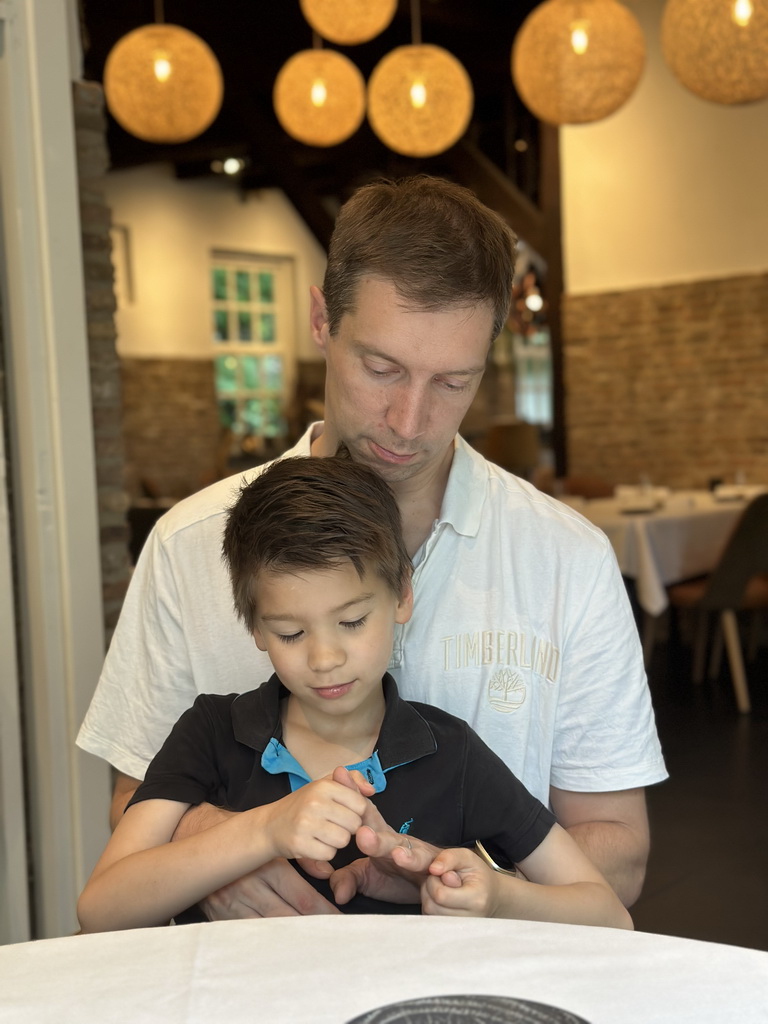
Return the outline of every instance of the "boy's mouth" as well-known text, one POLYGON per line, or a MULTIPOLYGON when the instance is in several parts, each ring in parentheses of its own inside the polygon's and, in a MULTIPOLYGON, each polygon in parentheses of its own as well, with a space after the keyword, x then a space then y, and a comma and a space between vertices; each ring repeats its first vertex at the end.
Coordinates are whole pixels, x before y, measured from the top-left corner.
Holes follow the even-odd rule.
POLYGON ((354 684, 354 680, 349 682, 328 687, 315 688, 314 691, 317 695, 325 699, 334 699, 342 696, 349 692, 354 684))

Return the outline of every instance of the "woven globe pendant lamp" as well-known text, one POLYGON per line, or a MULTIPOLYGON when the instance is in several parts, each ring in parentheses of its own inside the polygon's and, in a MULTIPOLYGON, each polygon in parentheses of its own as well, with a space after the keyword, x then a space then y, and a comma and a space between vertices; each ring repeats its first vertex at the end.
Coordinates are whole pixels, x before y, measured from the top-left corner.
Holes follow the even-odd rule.
POLYGON ((387 28, 394 16, 397 6, 397 0, 300 0, 302 13, 309 24, 320 37, 339 45, 358 45, 374 38, 387 28))
POLYGON ((276 78, 273 90, 273 105, 280 124, 289 135, 305 144, 318 147, 329 147, 343 142, 358 129, 365 115, 366 95, 364 79, 357 67, 346 57, 334 51, 319 48, 297 52, 283 65, 276 78))
POLYGON ((208 45, 198 36, 179 26, 170 24, 152 24, 139 27, 121 38, 110 51, 104 68, 104 92, 109 111, 122 128, 137 138, 154 143, 182 143, 200 135, 213 121, 220 110, 223 98, 223 77, 218 61, 208 45))
POLYGON ((722 104, 744 104, 768 98, 768 0, 668 0, 662 16, 661 31, 662 52, 668 65, 679 81, 694 94, 706 100, 722 104))
POLYGON ((445 151, 459 140, 468 127, 472 114, 474 99, 471 81, 462 64, 446 50, 434 45, 423 44, 398 47, 385 56, 373 70, 368 85, 368 119, 374 132, 387 147, 400 154, 413 157, 430 157, 445 151))
POLYGON ((601 120, 618 110, 632 95, 641 77, 645 62, 645 42, 641 28, 634 15, 617 0, 545 0, 525 19, 513 43, 511 64, 515 88, 526 106, 541 120, 554 125, 587 123, 601 120))

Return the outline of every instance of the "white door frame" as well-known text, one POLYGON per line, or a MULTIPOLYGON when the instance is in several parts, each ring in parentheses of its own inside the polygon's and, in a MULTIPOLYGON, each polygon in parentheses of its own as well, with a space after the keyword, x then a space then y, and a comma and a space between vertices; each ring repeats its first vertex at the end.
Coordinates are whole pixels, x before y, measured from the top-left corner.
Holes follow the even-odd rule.
MULTIPOLYGON (((68 0, 0 0, 0 211, 2 215, 0 249, 6 367, 9 383, 10 451, 18 585, 20 656, 26 749, 27 809, 34 883, 33 934, 42 938, 76 931, 75 900, 107 837, 109 767, 74 747, 74 738, 98 677, 104 650, 97 501, 72 100, 73 7, 68 0)), ((8 598, 3 578, 3 538, 0 534, 0 617, 5 618, 8 598)), ((20 809, 2 806, 0 812, 16 828, 20 809)))

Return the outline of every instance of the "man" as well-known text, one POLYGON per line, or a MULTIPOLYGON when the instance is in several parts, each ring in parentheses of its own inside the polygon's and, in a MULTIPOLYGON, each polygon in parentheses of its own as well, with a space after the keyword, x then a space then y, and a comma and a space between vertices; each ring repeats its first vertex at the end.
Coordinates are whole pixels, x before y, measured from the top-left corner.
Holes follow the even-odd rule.
MULTIPOLYGON (((323 290, 311 288, 310 330, 326 361, 325 423, 310 428, 292 454, 328 456, 344 441, 353 458, 374 468, 396 491, 408 552, 414 558, 414 615, 398 628, 390 670, 406 699, 426 701, 464 718, 556 816, 630 906, 641 890, 649 842, 643 787, 665 777, 634 621, 610 545, 602 534, 571 510, 486 462, 456 435, 479 385, 492 344, 508 316, 516 240, 504 222, 466 190, 439 179, 421 177, 364 187, 342 208, 333 236, 323 290)), ((267 660, 259 664, 231 609, 227 579, 220 553, 225 512, 243 480, 224 480, 182 502, 160 520, 141 554, 94 698, 78 737, 78 745, 112 762, 119 772, 111 811, 114 824, 176 719, 200 692, 248 691, 272 670, 267 660)), ((285 862, 276 861, 208 899, 209 917, 333 912, 285 862)), ((210 827, 228 813, 205 805, 182 818, 182 834, 210 827)), ((385 835, 366 854, 389 853, 385 835)))

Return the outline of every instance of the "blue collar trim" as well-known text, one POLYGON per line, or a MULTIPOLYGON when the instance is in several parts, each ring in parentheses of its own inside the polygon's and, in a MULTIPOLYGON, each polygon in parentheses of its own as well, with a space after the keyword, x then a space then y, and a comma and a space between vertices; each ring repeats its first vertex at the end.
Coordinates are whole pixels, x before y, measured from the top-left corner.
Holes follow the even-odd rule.
MULTIPOLYGON (((289 778, 290 786, 292 793, 312 781, 302 766, 276 737, 271 737, 262 755, 261 764, 265 771, 274 775, 285 773, 289 778)), ((378 752, 374 751, 370 757, 362 761, 344 766, 349 770, 359 770, 375 788, 376 793, 382 792, 386 787, 386 778, 379 759, 378 752)))

